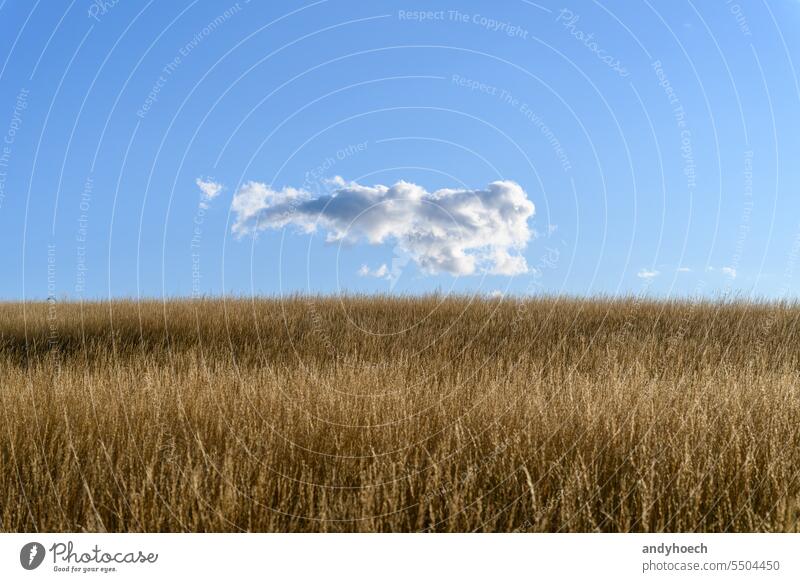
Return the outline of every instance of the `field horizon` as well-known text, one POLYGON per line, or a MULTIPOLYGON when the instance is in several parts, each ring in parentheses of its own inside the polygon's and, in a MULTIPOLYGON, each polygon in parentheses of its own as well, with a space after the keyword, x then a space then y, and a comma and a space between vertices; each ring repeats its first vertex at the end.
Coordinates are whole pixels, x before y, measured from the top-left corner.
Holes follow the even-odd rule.
POLYGON ((0 298, 0 305, 30 305, 56 303, 70 305, 116 305, 131 302, 141 304, 180 302, 188 303, 207 302, 254 302, 265 301, 362 299, 401 300, 439 298, 455 299, 460 301, 527 302, 543 301, 590 302, 607 304, 633 301, 639 304, 705 304, 718 307, 734 305, 751 306, 800 306, 800 297, 761 295, 749 294, 740 290, 719 292, 711 295, 707 293, 681 294, 660 293, 649 290, 645 292, 598 293, 583 295, 578 293, 541 291, 534 293, 513 290, 485 292, 438 290, 414 292, 410 291, 368 292, 343 289, 336 292, 325 292, 311 293, 298 291, 267 293, 212 293, 192 295, 182 294, 154 295, 72 296, 67 293, 57 296, 36 296, 24 299, 14 298, 0 298))
POLYGON ((297 296, 283 297, 0 303, 1 450, 0 527, 4 531, 434 531, 551 532, 800 531, 800 333, 800 307, 796 301, 623 298, 411 296, 297 296))

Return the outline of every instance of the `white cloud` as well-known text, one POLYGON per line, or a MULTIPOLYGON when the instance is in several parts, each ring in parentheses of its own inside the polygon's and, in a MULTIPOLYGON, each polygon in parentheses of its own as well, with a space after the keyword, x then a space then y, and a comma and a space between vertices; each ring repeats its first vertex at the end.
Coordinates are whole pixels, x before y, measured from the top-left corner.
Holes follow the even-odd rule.
POLYGON ((196 179, 196 183, 202 192, 204 198, 211 199, 215 198, 223 189, 222 185, 212 180, 205 180, 200 177, 196 179))
POLYGON ((198 177, 195 182, 201 191, 201 197, 200 206, 206 210, 209 206, 209 202, 220 194, 219 193, 223 190, 223 185, 211 180, 206 180, 201 177, 198 177))
POLYGON ((737 269, 734 267, 726 266, 718 268, 711 266, 707 266, 706 269, 707 272, 713 272, 717 271, 730 278, 733 279, 737 278, 737 269))
POLYGON ((521 186, 511 181, 494 181, 483 190, 443 189, 432 192, 412 183, 401 181, 391 186, 365 186, 339 178, 332 184, 337 187, 332 194, 316 197, 304 190, 291 188, 275 190, 263 183, 247 182, 234 196, 232 206, 235 217, 233 233, 242 236, 264 230, 294 226, 304 232, 324 231, 328 242, 380 244, 392 242, 402 255, 407 255, 423 271, 430 274, 443 273, 467 275, 479 272, 501 275, 513 275, 528 272, 529 267, 521 254, 533 234, 527 222, 536 210, 521 186))
POLYGON ((525 258, 520 255, 510 255, 507 250, 503 248, 498 248, 492 253, 493 265, 488 271, 490 274, 499 275, 506 275, 511 276, 528 272, 528 267, 525 258))
POLYGON ((637 273, 637 277, 644 279, 651 279, 656 277, 661 273, 656 270, 650 270, 643 268, 637 273))
POLYGON ((676 272, 687 273, 692 271, 692 269, 688 267, 678 267, 676 272))
POLYGON ((362 277, 372 277, 384 279, 390 279, 390 273, 388 268, 386 264, 384 263, 374 270, 370 270, 367 265, 362 265, 358 271, 358 275, 362 277))

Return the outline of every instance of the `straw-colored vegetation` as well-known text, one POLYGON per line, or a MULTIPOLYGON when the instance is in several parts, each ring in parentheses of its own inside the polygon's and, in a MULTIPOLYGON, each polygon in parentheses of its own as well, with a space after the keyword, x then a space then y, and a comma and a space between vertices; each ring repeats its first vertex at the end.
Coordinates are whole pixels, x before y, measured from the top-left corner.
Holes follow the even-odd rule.
POLYGON ((474 300, 433 296, 422 298, 292 298, 288 299, 0 305, 0 527, 6 531, 667 531, 800 531, 800 308, 782 304, 651 302, 628 300, 474 300))

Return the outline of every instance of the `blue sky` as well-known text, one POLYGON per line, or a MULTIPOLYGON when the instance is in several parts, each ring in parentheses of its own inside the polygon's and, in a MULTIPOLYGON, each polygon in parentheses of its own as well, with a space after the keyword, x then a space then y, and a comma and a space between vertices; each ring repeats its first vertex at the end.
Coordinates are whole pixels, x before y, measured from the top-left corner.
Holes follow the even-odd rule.
POLYGON ((0 0, 0 246, 3 250, 2 299, 138 297, 343 291, 413 293, 432 291, 597 294, 796 296, 800 290, 800 211, 800 91, 798 87, 800 2, 785 0, 762 2, 457 2, 173 2, 0 0), (391 188, 402 180, 412 189, 391 188))

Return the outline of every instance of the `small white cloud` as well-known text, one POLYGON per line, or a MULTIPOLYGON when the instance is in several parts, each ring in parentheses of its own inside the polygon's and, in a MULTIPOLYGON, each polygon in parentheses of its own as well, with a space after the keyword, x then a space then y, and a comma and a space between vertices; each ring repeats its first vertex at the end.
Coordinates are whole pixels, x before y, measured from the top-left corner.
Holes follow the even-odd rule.
POLYGON ((199 176, 196 180, 196 184, 200 189, 202 193, 202 198, 205 200, 213 200, 223 189, 223 185, 212 180, 206 180, 199 176))
POLYGON ((231 207, 235 215, 233 232, 240 236, 264 230, 294 226, 304 232, 326 231, 328 242, 366 243, 372 245, 391 243, 427 274, 471 275, 480 272, 508 276, 528 272, 529 268, 522 253, 533 234, 527 220, 534 215, 535 207, 521 186, 511 181, 494 181, 484 189, 442 189, 432 192, 412 183, 401 181, 391 185, 365 186, 336 177, 330 183, 337 189, 330 194, 315 196, 308 191, 286 187, 278 191, 260 182, 247 182, 235 194, 231 207))
POLYGON ((644 279, 652 279, 658 276, 660 272, 656 270, 651 270, 644 268, 637 273, 637 277, 644 279))
POLYGON ((677 270, 677 272, 683 273, 687 273, 692 271, 692 269, 688 267, 678 267, 677 270))
POLYGON ((384 263, 374 270, 370 270, 367 265, 362 265, 358 271, 358 275, 362 277, 371 277, 385 279, 390 279, 390 273, 388 268, 386 264, 384 263))
POLYGON ((723 274, 732 279, 735 279, 737 276, 737 271, 735 268, 726 266, 720 269, 723 274))
POLYGON ((554 224, 548 224, 547 227, 547 235, 550 236, 554 234, 558 229, 558 225, 554 224))
POLYGON ((505 295, 504 294, 501 290, 494 290, 488 295, 492 298, 501 298, 505 295))

